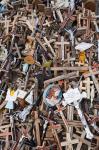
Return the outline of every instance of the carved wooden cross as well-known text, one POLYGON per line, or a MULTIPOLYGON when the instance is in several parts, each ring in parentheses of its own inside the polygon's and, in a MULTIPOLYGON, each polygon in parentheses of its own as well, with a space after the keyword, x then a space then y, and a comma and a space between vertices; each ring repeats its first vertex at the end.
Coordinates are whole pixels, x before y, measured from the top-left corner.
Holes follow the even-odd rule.
POLYGON ((61 58, 63 60, 67 57, 65 56, 67 52, 66 51, 66 47, 67 45, 69 49, 69 47, 70 43, 66 41, 65 40, 63 36, 62 36, 58 38, 62 41, 58 42, 60 41, 54 43, 56 44, 54 45, 59 46, 59 49, 60 47, 58 54, 60 59, 61 58))

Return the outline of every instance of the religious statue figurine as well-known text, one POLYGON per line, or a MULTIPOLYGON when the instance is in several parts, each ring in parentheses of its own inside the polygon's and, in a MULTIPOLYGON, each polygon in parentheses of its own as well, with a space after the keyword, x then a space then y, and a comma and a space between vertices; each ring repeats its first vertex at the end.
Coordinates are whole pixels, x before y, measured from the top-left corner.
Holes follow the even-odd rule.
MULTIPOLYGON (((87 51, 91 52, 89 51, 91 51, 90 48, 92 48, 92 47, 94 44, 83 42, 81 43, 80 43, 74 48, 77 50, 79 50, 79 62, 83 64, 84 65, 87 58, 86 55, 87 51)), ((90 55, 90 57, 91 57, 91 56, 90 55)))
POLYGON ((80 63, 85 64, 86 56, 84 51, 82 52, 80 52, 79 55, 79 62, 82 62, 80 63))
POLYGON ((10 109, 8 110, 13 110, 14 108, 14 102, 16 101, 18 93, 18 90, 15 89, 14 84, 13 86, 12 84, 10 88, 8 88, 6 97, 5 101, 7 101, 5 108, 10 109))

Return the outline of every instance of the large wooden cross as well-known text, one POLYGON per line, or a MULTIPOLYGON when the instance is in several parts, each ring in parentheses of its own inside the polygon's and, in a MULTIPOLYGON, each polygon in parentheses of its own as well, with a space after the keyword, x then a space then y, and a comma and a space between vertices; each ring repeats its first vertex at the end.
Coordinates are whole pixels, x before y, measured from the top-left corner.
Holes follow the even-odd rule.
MULTIPOLYGON (((63 61, 66 57, 66 52, 67 54, 66 49, 67 46, 70 47, 70 43, 66 41, 65 40, 63 36, 59 37, 60 39, 60 41, 56 42, 55 41, 55 46, 59 46, 59 52, 58 50, 59 59, 60 57, 63 61)), ((68 48, 68 50, 69 50, 69 49, 68 48)))
POLYGON ((81 150, 81 147, 83 143, 87 145, 89 149, 90 146, 91 148, 91 142, 89 142, 89 141, 85 139, 85 132, 84 130, 81 134, 81 136, 76 135, 78 134, 73 134, 73 137, 79 140, 79 142, 77 146, 77 149, 75 150, 81 150))

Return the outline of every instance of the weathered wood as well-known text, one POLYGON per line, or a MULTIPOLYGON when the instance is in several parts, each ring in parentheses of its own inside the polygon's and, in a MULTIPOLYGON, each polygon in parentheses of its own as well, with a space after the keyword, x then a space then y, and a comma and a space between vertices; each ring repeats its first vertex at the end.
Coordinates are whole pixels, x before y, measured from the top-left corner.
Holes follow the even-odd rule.
MULTIPOLYGON (((73 127, 78 127, 82 128, 83 126, 81 122, 79 121, 74 120, 70 121, 68 119, 67 122, 68 126, 73 127)), ((64 124, 62 120, 59 120, 59 122, 61 125, 65 125, 64 124)))
MULTIPOLYGON (((73 114, 74 110, 74 107, 70 106, 67 106, 67 120, 73 120, 73 116, 74 112, 73 114)), ((71 127, 69 127, 70 136, 72 137, 73 132, 73 128, 71 127)))
POLYGON ((6 131, 2 133, 0 133, 0 137, 4 137, 9 136, 11 135, 12 137, 12 132, 8 132, 6 131))
POLYGON ((2 104, 0 106, 0 110, 3 109, 7 102, 6 101, 2 102, 2 104))
POLYGON ((74 140, 63 142, 61 142, 61 145, 62 147, 67 145, 72 144, 72 145, 75 144, 79 143, 79 140, 78 139, 74 139, 74 140))
POLYGON ((19 58, 20 60, 21 58, 21 54, 17 44, 16 42, 15 45, 19 58))
POLYGON ((47 38, 45 37, 43 37, 43 38, 45 42, 48 46, 50 49, 50 50, 54 56, 55 58, 56 56, 56 55, 53 48, 52 47, 49 42, 47 38))
MULTIPOLYGON (((92 75, 90 74, 92 73, 85 73, 82 75, 86 78, 92 75)), ((93 75, 98 75, 99 73, 99 71, 95 71, 95 73, 93 70, 93 75)))
POLYGON ((93 83, 94 82, 89 80, 91 79, 89 77, 87 78, 82 82, 85 84, 87 95, 87 96, 90 100, 91 94, 91 86, 93 83))
POLYGON ((92 67, 89 67, 89 71, 91 75, 93 81, 97 90, 97 91, 99 95, 99 83, 94 74, 92 69, 90 68, 92 67))
POLYGON ((88 68, 89 67, 73 67, 69 66, 71 67, 51 67, 52 72, 53 71, 58 70, 56 71, 61 71, 65 70, 70 71, 81 71, 86 70, 87 72, 88 68))
MULTIPOLYGON (((79 150, 80 150, 83 143, 84 142, 80 141, 78 144, 76 149, 79 150)), ((85 131, 83 131, 81 137, 81 141, 83 138, 84 140, 85 135, 85 131)))
POLYGON ((12 126, 9 124, 7 125, 2 125, 0 126, 0 130, 2 130, 3 128, 3 130, 12 126))
POLYGON ((43 45, 39 38, 35 37, 36 40, 45 51, 47 52, 47 48, 43 45))
POLYGON ((40 131, 40 127, 39 124, 40 126, 39 122, 40 124, 38 117, 38 113, 39 112, 35 111, 35 122, 36 134, 37 145, 40 146, 41 144, 41 140, 40 131))
POLYGON ((71 72, 73 73, 69 73, 66 75, 57 76, 57 77, 44 81, 44 85, 48 85, 47 84, 55 82, 61 80, 65 79, 74 78, 75 76, 79 76, 77 74, 77 72, 71 72))
MULTIPOLYGON (((88 118, 93 121, 95 117, 95 125, 98 120, 98 111, 99 107, 97 102, 99 91, 99 85, 98 81, 99 75, 98 67, 94 64, 98 64, 99 56, 99 38, 98 31, 99 33, 98 21, 99 17, 98 12, 96 17, 95 12, 91 12, 90 10, 86 9, 84 3, 80 0, 80 4, 75 0, 75 8, 71 10, 71 4, 74 4, 74 0, 70 1, 60 0, 52 1, 32 0, 20 0, 13 2, 2 0, 0 4, 6 3, 0 6, 0 56, 4 47, 7 51, 8 55, 3 63, 0 59, 0 113, 1 120, 0 123, 0 142, 2 150, 6 150, 11 149, 10 145, 14 144, 13 127, 13 120, 9 119, 13 113, 13 115, 15 122, 14 126, 19 129, 19 132, 15 132, 19 141, 23 138, 31 138, 41 147, 36 147, 33 149, 54 149, 51 145, 55 144, 58 150, 66 149, 67 150, 71 150, 75 149, 80 150, 84 144, 91 150, 92 149, 98 148, 99 142, 99 138, 97 132, 94 128, 92 129, 94 134, 93 136, 94 140, 87 139, 88 136, 85 137, 85 131, 83 129, 86 125, 83 126, 82 122, 84 121, 80 122, 78 114, 81 114, 75 110, 73 106, 67 105, 64 108, 62 101, 58 105, 62 107, 49 108, 44 102, 42 96, 45 87, 51 83, 58 84, 62 92, 62 94, 67 91, 69 87, 79 87, 81 94, 84 90, 87 94, 87 98, 91 100, 91 106, 93 106, 91 110, 88 117, 86 117, 86 122, 88 122, 88 125, 92 126, 88 118), (4 109, 7 102, 5 100, 7 93, 8 88, 11 88, 10 95, 11 97, 13 95, 15 90, 14 88, 28 91, 31 91, 31 102, 33 102, 30 107, 31 107, 31 111, 26 110, 29 103, 25 102, 26 101, 24 98, 24 105, 23 105, 16 100, 15 103, 18 105, 12 110, 4 109), (94 43, 93 49, 88 49, 84 50, 84 45, 80 51, 84 51, 85 57, 83 62, 79 57, 80 54, 78 50, 76 52, 75 46, 82 42, 94 43), (23 123, 19 116, 16 118, 17 110, 19 114, 24 112, 28 113, 26 120, 23 123), (40 137, 44 128, 46 128, 46 124, 43 124, 47 119, 48 127, 44 140, 40 137), (21 132, 23 136, 22 127, 28 129, 30 135, 23 137, 21 137, 21 132), (22 66, 27 62, 26 66, 28 66, 26 74, 23 73, 22 66), (51 61, 51 65, 47 67, 42 64, 49 61, 51 61), (2 84, 6 79, 6 87, 2 84), (51 115, 49 118, 48 113, 51 110, 51 115), (33 84, 35 86, 30 90, 29 90, 33 84), (26 56, 29 58, 26 62, 26 56), (66 6, 69 1, 70 5, 66 6), (1 141, 5 142, 4 146, 1 141), (32 64, 28 63, 32 60, 32 64), (4 113, 9 111, 9 113, 7 114, 4 113), (4 10, 2 10, 3 6, 4 5, 4 10), (38 100, 36 104, 34 103, 38 100)), ((57 100, 57 89, 52 89, 51 93, 52 99, 50 100, 57 100)), ((30 149, 28 145, 23 143, 22 149, 30 149)), ((93 0, 87 0, 85 3, 88 1, 95 1, 93 0)), ((84 111, 83 107, 81 107, 84 111)), ((84 118, 83 113, 82 116, 84 118)))
POLYGON ((59 139, 58 135, 55 129, 52 128, 52 132, 54 137, 55 137, 56 141, 57 141, 59 150, 63 150, 62 149, 59 139))
POLYGON ((91 146, 91 142, 87 141, 88 140, 83 139, 79 136, 75 134, 73 134, 73 137, 79 140, 83 143, 89 146, 90 148, 91 146))

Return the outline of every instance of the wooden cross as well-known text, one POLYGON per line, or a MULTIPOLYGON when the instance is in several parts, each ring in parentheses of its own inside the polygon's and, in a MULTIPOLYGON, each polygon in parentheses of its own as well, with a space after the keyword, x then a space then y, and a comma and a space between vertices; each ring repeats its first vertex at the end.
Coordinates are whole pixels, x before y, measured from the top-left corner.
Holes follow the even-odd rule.
POLYGON ((86 134, 85 131, 83 131, 81 137, 80 141, 77 146, 76 150, 80 150, 83 143, 81 139, 85 139, 84 138, 86 134))
POLYGON ((58 53, 60 59, 61 58, 63 60, 67 57, 65 56, 67 52, 65 51, 70 49, 66 49, 68 45, 68 47, 70 47, 70 43, 66 41, 65 41, 63 36, 60 37, 61 41, 62 42, 57 41, 59 42, 55 42, 55 46, 57 46, 61 47, 59 50, 59 55, 58 53))
POLYGON ((2 137, 6 139, 5 150, 7 150, 9 145, 9 136, 12 136, 12 132, 9 131, 9 129, 11 126, 9 123, 8 125, 4 125, 0 126, 0 137, 2 137))
POLYGON ((67 140, 66 146, 68 149, 69 150, 73 150, 73 148, 71 142, 71 138, 68 128, 69 130, 68 125, 68 124, 63 112, 60 107, 61 106, 57 105, 57 108, 59 112, 63 122, 64 122, 64 123, 66 130, 66 142, 67 140))
MULTIPOLYGON (((68 132, 67 136, 68 134, 67 139, 67 141, 61 142, 61 146, 64 147, 65 146, 69 146, 70 149, 70 146, 72 150, 73 147, 71 146, 80 142, 79 141, 78 139, 71 140, 70 138, 70 134, 68 132)), ((69 150, 69 149, 68 149, 68 150, 69 150)))
POLYGON ((90 31, 90 26, 91 20, 92 18, 91 13, 88 9, 87 12, 88 10, 87 15, 86 17, 85 14, 85 10, 84 8, 83 13, 78 14, 77 19, 78 30, 84 30, 82 29, 86 30, 86 35, 85 36, 89 35, 90 31), (81 26, 81 22, 82 20, 82 24, 81 26))
POLYGON ((89 98, 90 100, 91 94, 91 85, 93 84, 93 80, 92 82, 89 77, 87 78, 83 81, 80 82, 80 90, 85 90, 87 93, 87 98, 89 98), (83 86, 83 82, 85 85, 86 86, 83 86))
MULTIPOLYGON (((68 121, 72 121, 73 119, 74 107, 68 105, 67 108, 67 119, 68 121)), ((69 134, 70 132, 72 136, 73 130, 73 128, 71 127, 69 127, 69 134)))
MULTIPOLYGON (((72 131, 73 128, 68 126, 68 130, 70 132, 66 134, 66 141, 65 142, 61 142, 61 146, 64 147, 62 146, 66 146, 67 149, 73 149, 73 146, 71 145, 76 144, 80 141, 77 139, 72 140, 71 137, 72 133, 73 129, 72 131)), ((68 106, 67 109, 67 119, 69 120, 73 120, 73 107, 72 106, 68 106)))
POLYGON ((90 27, 91 19, 91 14, 89 9, 88 11, 88 15, 86 19, 87 25, 86 31, 86 35, 89 35, 90 31, 90 27))
POLYGON ((77 150, 81 150, 81 147, 83 143, 87 145, 89 146, 87 147, 91 147, 91 142, 90 142, 83 138, 85 138, 85 131, 83 131, 81 135, 81 137, 76 134, 72 134, 74 135, 72 136, 80 141, 77 146, 77 150))
MULTIPOLYGON (((49 43, 51 43, 55 42, 55 39, 51 39, 50 38, 49 43)), ((48 44, 46 43, 43 44, 44 46, 48 44)))
POLYGON ((55 52, 47 38, 44 36, 43 38, 46 44, 50 49, 50 50, 54 56, 55 58, 56 56, 55 52))
MULTIPOLYGON (((48 52, 47 54, 47 49, 44 45, 40 39, 41 38, 35 37, 36 40, 45 52, 45 54, 51 58, 51 56, 50 56, 48 52)), ((43 54, 44 59, 46 60, 45 56, 43 54)))
POLYGON ((46 19, 44 24, 43 22, 43 26, 47 26, 50 27, 50 25, 52 22, 51 20, 50 22, 47 20, 46 19))

